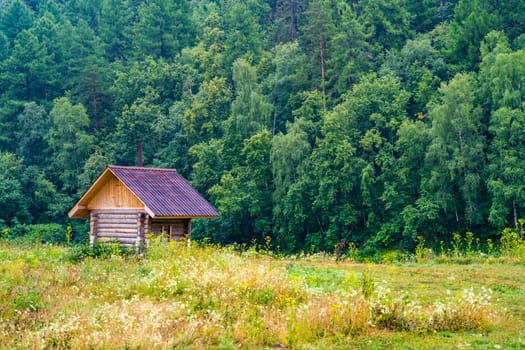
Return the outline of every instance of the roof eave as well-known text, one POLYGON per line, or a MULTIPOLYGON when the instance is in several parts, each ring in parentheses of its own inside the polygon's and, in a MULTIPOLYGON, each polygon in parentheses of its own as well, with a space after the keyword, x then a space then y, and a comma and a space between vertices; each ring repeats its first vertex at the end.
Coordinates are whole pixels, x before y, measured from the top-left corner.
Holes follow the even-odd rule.
POLYGON ((79 218, 77 219, 85 218, 89 218, 90 214, 89 215, 90 211, 87 207, 88 206, 81 205, 77 203, 73 208, 72 207, 68 213, 69 218, 79 218))
POLYGON ((86 190, 82 196, 73 207, 69 210, 68 215, 71 218, 85 218, 85 216, 79 216, 78 211, 81 210, 88 210, 86 200, 91 194, 93 190, 99 186, 104 180, 106 177, 107 172, 108 174, 109 168, 107 167, 99 176, 90 187, 86 190))
POLYGON ((216 215, 159 215, 154 218, 161 219, 210 219, 217 218, 220 216, 216 215))
MULTIPOLYGON (((144 209, 151 218, 155 218, 156 216, 155 214, 148 206, 144 204, 144 209)), ((140 198, 138 196, 136 197, 139 198, 140 201, 140 198)), ((142 200, 141 201, 142 203, 142 200)))

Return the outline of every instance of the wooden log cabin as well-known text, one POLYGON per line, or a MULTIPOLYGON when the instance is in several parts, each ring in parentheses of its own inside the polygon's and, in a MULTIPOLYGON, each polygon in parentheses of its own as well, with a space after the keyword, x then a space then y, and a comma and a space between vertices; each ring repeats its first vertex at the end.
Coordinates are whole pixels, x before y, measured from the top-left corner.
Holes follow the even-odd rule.
POLYGON ((108 166, 68 213, 69 217, 90 219, 90 244, 107 241, 117 241, 126 246, 139 248, 147 244, 146 238, 149 233, 154 235, 165 234, 168 240, 179 240, 185 237, 189 238, 191 231, 191 220, 195 218, 216 218, 219 214, 216 209, 197 192, 176 170, 170 169, 118 166, 108 166))

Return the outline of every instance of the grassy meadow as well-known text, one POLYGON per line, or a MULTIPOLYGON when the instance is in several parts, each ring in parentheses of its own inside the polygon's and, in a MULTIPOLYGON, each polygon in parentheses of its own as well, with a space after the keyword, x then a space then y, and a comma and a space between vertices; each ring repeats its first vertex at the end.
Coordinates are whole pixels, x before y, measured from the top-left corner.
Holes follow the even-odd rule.
POLYGON ((307 349, 525 349, 525 267, 523 260, 508 258, 461 259, 430 256, 422 243, 412 259, 382 263, 355 262, 349 257, 338 262, 330 255, 312 255, 281 257, 256 248, 242 250, 230 247, 188 245, 155 241, 144 256, 122 255, 115 246, 96 256, 89 256, 83 248, 46 245, 25 246, 0 240, 0 349, 270 349, 274 348, 307 349))

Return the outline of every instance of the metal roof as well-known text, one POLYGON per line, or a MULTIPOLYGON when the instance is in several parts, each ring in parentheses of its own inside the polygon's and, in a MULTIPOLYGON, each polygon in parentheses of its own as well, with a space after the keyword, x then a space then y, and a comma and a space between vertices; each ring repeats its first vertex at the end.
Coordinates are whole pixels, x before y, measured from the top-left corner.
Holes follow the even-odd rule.
POLYGON ((98 209, 93 207, 87 207, 90 202, 112 178, 116 177, 144 206, 144 210, 152 217, 191 218, 214 218, 219 216, 218 211, 203 197, 174 169, 153 168, 109 165, 68 213, 71 218, 89 218, 91 210, 98 209))
POLYGON ((205 199, 174 169, 150 168, 141 167, 115 166, 109 165, 108 169, 120 180, 152 211, 155 216, 196 217, 215 217, 219 216, 218 211, 205 199))

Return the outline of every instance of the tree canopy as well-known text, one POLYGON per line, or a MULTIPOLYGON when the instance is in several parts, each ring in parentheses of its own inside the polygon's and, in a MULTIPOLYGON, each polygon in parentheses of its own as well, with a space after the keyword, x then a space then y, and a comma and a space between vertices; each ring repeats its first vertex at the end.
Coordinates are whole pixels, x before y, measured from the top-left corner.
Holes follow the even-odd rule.
POLYGON ((222 243, 264 241, 269 237, 275 248, 285 252, 331 250, 342 240, 374 249, 391 248, 413 249, 416 237, 435 242, 450 240, 454 232, 473 231, 483 238, 492 238, 503 227, 516 225, 525 214, 525 6, 522 1, 452 0, 398 0, 186 1, 118 1, 0 0, 0 208, 0 225, 65 221, 68 208, 107 164, 136 165, 136 142, 143 142, 145 166, 174 167, 222 212, 218 220, 195 223, 194 235, 222 243))

